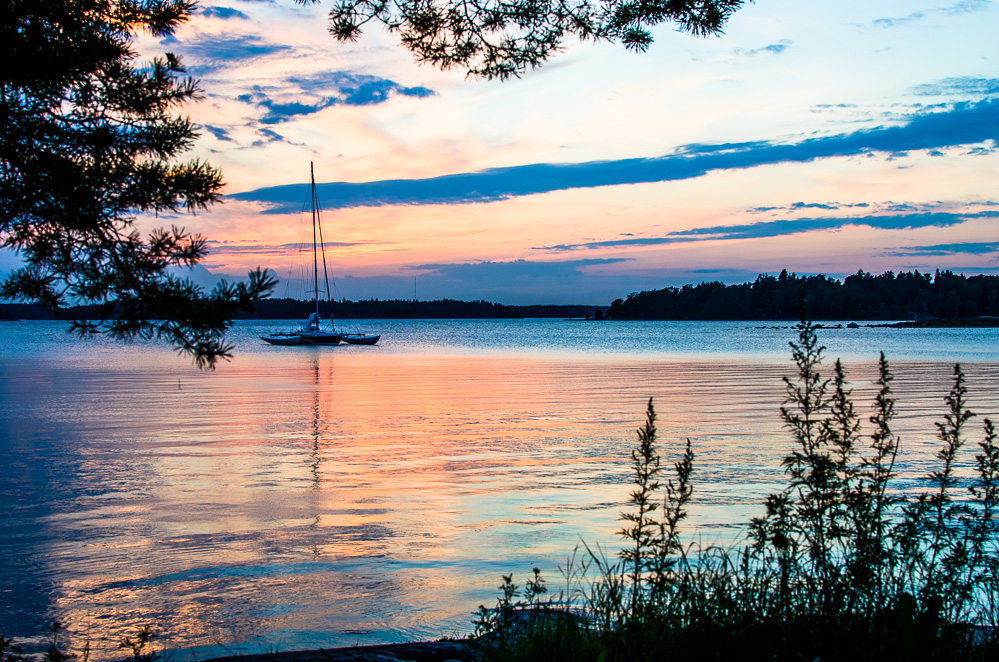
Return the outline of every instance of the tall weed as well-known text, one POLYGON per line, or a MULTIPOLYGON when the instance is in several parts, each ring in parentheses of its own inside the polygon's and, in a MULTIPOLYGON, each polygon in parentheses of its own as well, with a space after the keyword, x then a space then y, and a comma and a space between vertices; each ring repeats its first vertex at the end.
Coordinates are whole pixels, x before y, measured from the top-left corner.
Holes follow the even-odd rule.
POLYGON ((693 496, 694 455, 689 441, 668 468, 659 456, 655 411, 651 399, 631 457, 633 482, 620 533, 626 544, 616 560, 609 560, 599 547, 580 546, 562 570, 567 586, 541 603, 538 591, 513 602, 512 576, 505 577, 504 594, 494 609, 480 608, 478 632, 487 659, 670 660, 991 660, 999 657, 999 448, 993 423, 985 418, 972 480, 960 479, 956 470, 967 444, 971 419, 963 371, 956 365, 943 419, 936 424, 938 466, 925 477, 923 493, 901 496, 892 488, 900 443, 892 428, 895 412, 891 368, 882 352, 878 364, 877 392, 865 432, 841 361, 835 361, 831 376, 821 374, 824 351, 813 324, 803 320, 791 348, 797 374, 785 380, 786 399, 778 412, 792 442, 782 462, 788 484, 765 500, 763 514, 749 522, 746 544, 727 548, 683 544, 680 527, 693 496))

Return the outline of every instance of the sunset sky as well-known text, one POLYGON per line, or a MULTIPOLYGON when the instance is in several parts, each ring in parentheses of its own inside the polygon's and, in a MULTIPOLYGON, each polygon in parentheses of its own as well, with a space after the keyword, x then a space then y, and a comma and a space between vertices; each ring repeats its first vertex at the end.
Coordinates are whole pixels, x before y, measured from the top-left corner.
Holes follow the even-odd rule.
MULTIPOLYGON (((999 5, 988 0, 850 0, 834 3, 761 0, 738 11, 721 37, 700 39, 660 26, 649 52, 636 55, 615 44, 574 43, 543 67, 512 81, 484 81, 414 63, 409 53, 373 25, 353 44, 339 44, 327 33, 327 4, 303 6, 290 1, 205 0, 194 18, 167 40, 139 39, 144 55, 175 51, 204 89, 205 100, 184 109, 204 128, 194 154, 221 168, 227 181, 225 203, 197 216, 162 217, 144 225, 177 223, 208 236, 211 252, 196 276, 237 278, 260 264, 291 280, 297 275, 310 161, 316 165, 331 272, 340 298, 482 299, 504 303, 607 303, 632 291, 711 280, 741 282, 781 270, 842 276, 858 271, 949 269, 967 274, 999 272, 999 5)), ((275 295, 303 296, 281 285, 275 295)))

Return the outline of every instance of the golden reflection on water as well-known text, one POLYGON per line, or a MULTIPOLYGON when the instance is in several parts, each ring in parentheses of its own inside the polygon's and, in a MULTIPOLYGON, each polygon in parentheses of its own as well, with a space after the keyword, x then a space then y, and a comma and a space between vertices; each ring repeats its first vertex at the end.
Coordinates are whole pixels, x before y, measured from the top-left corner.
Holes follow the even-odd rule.
MULTIPOLYGON (((63 620, 75 636, 95 639, 97 660, 113 653, 113 639, 150 622, 168 635, 171 648, 268 640, 286 649, 420 638, 467 632, 475 606, 493 601, 500 573, 524 575, 538 564, 555 583, 557 568, 581 538, 614 551, 617 516, 628 491, 629 454, 649 396, 656 399, 663 452, 674 453, 687 436, 695 448, 695 502, 687 530, 706 541, 735 539, 766 493, 780 487, 779 461, 787 448, 777 415, 788 365, 762 362, 581 358, 471 357, 343 353, 318 351, 242 355, 213 374, 177 369, 175 363, 76 366, 72 371, 45 360, 9 368, 4 395, 15 429, 8 431, 23 464, 57 462, 60 472, 30 482, 13 539, 29 547, 25 585, 50 619, 63 620)), ((896 365, 900 432, 908 456, 899 466, 906 479, 921 473, 933 446, 932 421, 938 418, 951 373, 946 363, 921 362, 896 365)), ((996 364, 968 365, 972 407, 986 413, 999 412, 996 364)), ((876 366, 866 362, 849 370, 865 417, 876 366)))

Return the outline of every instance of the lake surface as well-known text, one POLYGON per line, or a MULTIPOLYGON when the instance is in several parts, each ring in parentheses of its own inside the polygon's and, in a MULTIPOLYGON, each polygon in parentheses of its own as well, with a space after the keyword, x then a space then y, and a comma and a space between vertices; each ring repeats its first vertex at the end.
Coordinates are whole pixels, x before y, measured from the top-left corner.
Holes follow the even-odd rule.
MULTIPOLYGON (((377 347, 272 347, 257 338, 283 324, 246 321, 233 330, 236 357, 213 372, 200 371, 162 344, 121 345, 100 336, 78 341, 58 322, 0 322, 0 528, 0 634, 36 644, 46 624, 59 619, 77 645, 91 638, 97 661, 117 654, 113 643, 143 625, 152 623, 179 661, 219 654, 402 641, 468 633, 476 606, 494 603, 501 574, 513 572, 520 584, 537 565, 557 589, 560 567, 581 539, 616 554, 618 517, 629 492, 629 455, 648 400, 654 398, 659 416, 660 446, 669 459, 688 436, 696 452, 694 494, 687 539, 737 541, 766 494, 782 487, 779 461, 789 446, 776 412, 785 397, 781 377, 792 374, 788 346, 796 331, 747 323, 365 320, 345 325, 384 336, 377 347)), ((932 422, 941 417, 954 363, 960 360, 968 377, 970 407, 982 417, 999 414, 999 329, 857 329, 820 330, 828 361, 842 356, 866 423, 879 349, 892 359, 903 449, 900 485, 912 485, 927 469, 935 447, 932 422)))

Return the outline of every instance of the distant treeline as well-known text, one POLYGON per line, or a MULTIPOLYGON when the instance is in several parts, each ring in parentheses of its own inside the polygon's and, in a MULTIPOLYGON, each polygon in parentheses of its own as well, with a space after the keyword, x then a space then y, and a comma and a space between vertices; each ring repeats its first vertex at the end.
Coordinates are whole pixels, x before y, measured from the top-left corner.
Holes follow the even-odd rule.
POLYGON ((966 276, 939 270, 932 274, 915 271, 896 274, 890 271, 877 276, 861 271, 840 281, 823 275, 798 276, 783 269, 779 276, 759 275, 754 282, 735 285, 711 282, 628 294, 628 298, 615 300, 607 310, 607 316, 614 319, 681 320, 793 320, 799 316, 799 291, 804 294, 810 318, 814 320, 898 320, 928 318, 968 318, 999 315, 999 276, 966 276))
MULTIPOLYGON (((803 293, 812 320, 853 320, 957 319, 999 315, 999 276, 965 276, 947 271, 870 274, 861 270, 841 281, 822 275, 798 276, 783 269, 779 276, 759 275, 754 282, 735 285, 712 282, 633 293, 614 301, 608 308, 584 305, 540 305, 512 306, 482 301, 437 300, 433 301, 391 300, 333 301, 333 319, 489 319, 602 317, 621 320, 797 320, 799 316, 799 292, 803 293)), ((93 310, 85 306, 62 308, 54 314, 36 304, 0 304, 0 319, 94 319, 93 310)), ((249 319, 305 319, 314 309, 314 303, 287 298, 261 300, 249 319)), ((321 304, 321 315, 327 319, 331 314, 328 303, 321 304)))
POLYGON ((55 319, 59 320, 90 319, 94 318, 94 309, 89 306, 64 307, 54 311, 40 305, 32 303, 0 303, 0 321, 21 320, 44 320, 55 319))
MULTIPOLYGON (((320 312, 325 318, 331 315, 336 319, 512 319, 538 317, 550 317, 554 318, 591 315, 595 312, 594 306, 578 305, 541 305, 511 306, 479 300, 469 302, 449 299, 426 301, 392 299, 388 300, 371 299, 358 301, 341 300, 333 302, 331 314, 328 303, 321 301, 320 312)), ((262 319, 299 319, 307 317, 314 309, 315 303, 284 298, 265 300, 259 303, 253 315, 248 317, 262 319)))
MULTIPOLYGON (((372 299, 354 302, 345 300, 333 302, 332 315, 335 319, 508 319, 539 317, 559 318, 566 317, 582 317, 595 314, 597 307, 584 305, 541 305, 511 306, 481 301, 468 302, 446 299, 430 301, 372 299)), ((0 304, 0 319, 94 319, 94 310, 87 306, 67 307, 54 312, 35 304, 0 304)), ((253 313, 243 316, 250 319, 305 319, 315 310, 315 303, 286 298, 261 300, 253 313)), ((331 313, 328 302, 322 302, 320 308, 321 315, 328 319, 331 313)))

